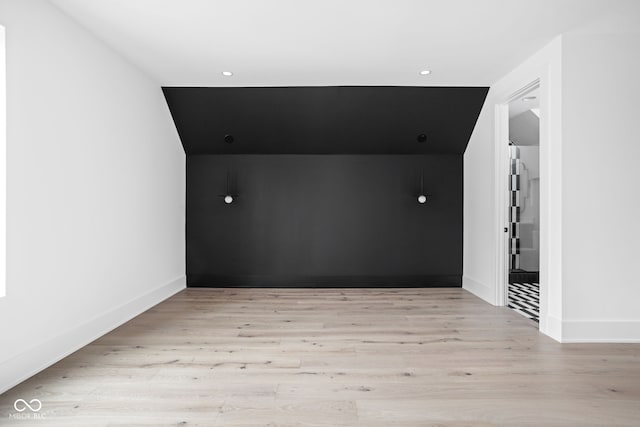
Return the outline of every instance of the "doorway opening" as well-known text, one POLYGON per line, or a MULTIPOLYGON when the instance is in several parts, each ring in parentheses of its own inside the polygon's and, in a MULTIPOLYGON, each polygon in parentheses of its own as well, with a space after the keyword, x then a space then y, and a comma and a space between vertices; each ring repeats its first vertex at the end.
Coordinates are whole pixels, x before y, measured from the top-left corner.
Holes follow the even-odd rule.
POLYGON ((509 160, 508 181, 508 271, 507 306, 522 315, 538 323, 540 316, 540 160, 540 118, 539 85, 524 93, 520 94, 509 102, 508 142, 509 160))

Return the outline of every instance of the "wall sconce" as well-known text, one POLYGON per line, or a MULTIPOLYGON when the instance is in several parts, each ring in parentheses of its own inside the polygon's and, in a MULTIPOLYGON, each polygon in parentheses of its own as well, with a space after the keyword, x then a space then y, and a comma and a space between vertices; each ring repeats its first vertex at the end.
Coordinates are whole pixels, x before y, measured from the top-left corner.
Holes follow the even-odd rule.
POLYGON ((423 204, 426 203, 428 196, 424 191, 424 174, 422 171, 421 176, 420 194, 417 196, 417 200, 419 204, 423 204))
POLYGON ((234 199, 239 196, 237 194, 233 194, 230 187, 230 174, 231 173, 227 172, 226 189, 226 193, 219 196, 224 198, 223 199, 225 204, 232 204, 234 200, 234 199))

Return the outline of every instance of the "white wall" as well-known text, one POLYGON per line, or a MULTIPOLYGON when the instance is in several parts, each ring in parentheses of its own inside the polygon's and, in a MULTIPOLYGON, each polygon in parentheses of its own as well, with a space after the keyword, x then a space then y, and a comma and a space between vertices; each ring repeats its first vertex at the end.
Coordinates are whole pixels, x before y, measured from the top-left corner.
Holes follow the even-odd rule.
POLYGON ((493 201, 496 196, 494 189, 495 184, 494 177, 494 116, 493 105, 496 101, 493 87, 489 92, 480 113, 464 155, 463 176, 463 287, 489 302, 497 305, 495 288, 496 276, 496 258, 493 252, 499 236, 494 223, 496 214, 493 201))
POLYGON ((640 203, 637 196, 640 173, 637 163, 640 153, 637 134, 637 119, 640 115, 640 81, 636 78, 640 70, 640 25, 640 3, 627 10, 622 10, 591 24, 562 35, 492 86, 464 156, 464 248, 463 287, 493 304, 498 304, 496 286, 499 273, 497 247, 503 225, 498 221, 496 181, 499 172, 496 163, 495 106, 532 80, 541 76, 541 144, 540 148, 541 250, 541 331, 562 342, 640 342, 640 312, 636 306, 640 296, 640 282, 633 268, 640 257, 640 203))
POLYGON ((563 130, 564 214, 563 218, 564 252, 564 341, 640 341, 640 279, 635 268, 640 258, 640 142, 638 123, 640 115, 640 30, 636 21, 635 31, 626 32, 620 27, 607 30, 580 31, 566 34, 563 39, 563 130))
POLYGON ((6 27, 7 59, 7 138, 8 142, 7 235, 7 295, 0 300, 0 392, 67 354, 184 287, 184 155, 159 85, 44 0, 15 1, 1 0, 0 5, 0 24, 6 27))
MULTIPOLYGON (((515 102, 510 104, 509 135, 510 140, 517 146, 539 146, 539 117, 531 110, 527 110, 514 116, 511 116, 511 111, 517 101, 513 101, 515 102)), ((521 104, 524 101, 519 100, 521 104)))
POLYGON ((0 298, 5 297, 6 287, 6 79, 5 56, 5 28, 0 25, 0 298))
MULTIPOLYGON (((540 78, 540 103, 547 115, 541 118, 540 138, 541 142, 540 155, 554 160, 541 163, 541 174, 549 178, 552 174, 554 184, 562 181, 558 174, 561 152, 561 127, 559 122, 561 103, 561 37, 558 37, 491 87, 484 104, 464 155, 464 222, 463 287, 492 304, 502 305, 498 285, 499 274, 506 280, 506 240, 503 228, 509 226, 506 214, 507 199, 508 149, 506 138, 499 153, 496 147, 496 105, 508 103, 513 94, 540 78), (496 191, 497 182, 501 177, 504 181, 502 195, 496 191), (504 246, 503 250, 498 250, 501 241, 504 246), (496 256, 501 253, 501 259, 496 256)), ((561 261, 561 241, 557 241, 560 235, 555 232, 561 219, 560 211, 561 187, 550 185, 550 179, 540 183, 540 221, 546 231, 546 235, 540 234, 541 245, 550 238, 553 242, 546 252, 541 250, 540 258, 541 270, 541 301, 550 300, 541 310, 541 330, 559 340, 561 334, 558 320, 561 316, 561 261)), ((504 112, 508 114, 505 105, 504 112)))

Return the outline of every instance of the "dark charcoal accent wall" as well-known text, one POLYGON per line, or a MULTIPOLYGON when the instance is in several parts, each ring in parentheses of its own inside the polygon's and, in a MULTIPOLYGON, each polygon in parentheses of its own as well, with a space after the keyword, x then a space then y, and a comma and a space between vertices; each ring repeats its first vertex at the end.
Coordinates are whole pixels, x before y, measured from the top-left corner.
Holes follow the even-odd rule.
POLYGON ((462 157, 489 88, 478 87, 307 87, 233 88, 163 87, 163 91, 187 155, 187 285, 193 286, 461 286, 462 267, 462 157), (231 206, 223 203, 227 172, 231 172, 239 197, 231 206), (425 190, 431 196, 426 205, 417 204, 421 170, 425 175, 425 190))
POLYGON ((187 281, 190 286, 460 286, 462 270, 462 155, 189 155, 187 160, 187 281), (219 196, 225 193, 227 171, 232 173, 234 189, 240 195, 233 204, 227 206, 219 196), (420 171, 424 171, 425 191, 432 196, 424 206, 415 200, 420 190, 420 171))
POLYGON ((164 87, 163 91, 187 155, 205 154, 463 154, 488 91, 487 87, 274 87, 232 88, 164 87), (417 143, 417 139, 420 134, 426 135, 426 142, 417 143), (233 135, 234 143, 225 142, 225 135, 233 135))

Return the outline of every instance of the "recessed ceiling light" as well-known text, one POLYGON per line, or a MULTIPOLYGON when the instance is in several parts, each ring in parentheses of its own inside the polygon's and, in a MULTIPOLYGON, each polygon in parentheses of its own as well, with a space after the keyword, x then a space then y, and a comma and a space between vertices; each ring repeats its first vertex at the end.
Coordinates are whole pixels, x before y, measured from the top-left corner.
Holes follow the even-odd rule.
POLYGON ((535 96, 527 96, 529 97, 524 97, 522 100, 526 102, 533 101, 537 99, 537 97, 535 96))
POLYGON ((228 77, 233 76, 233 73, 229 71, 222 71, 222 75, 228 77))
POLYGON ((427 75, 431 74, 431 70, 421 70, 419 74, 424 76, 427 75))

